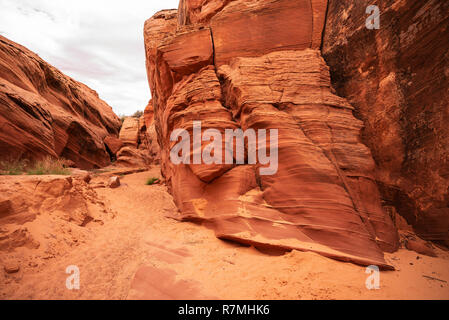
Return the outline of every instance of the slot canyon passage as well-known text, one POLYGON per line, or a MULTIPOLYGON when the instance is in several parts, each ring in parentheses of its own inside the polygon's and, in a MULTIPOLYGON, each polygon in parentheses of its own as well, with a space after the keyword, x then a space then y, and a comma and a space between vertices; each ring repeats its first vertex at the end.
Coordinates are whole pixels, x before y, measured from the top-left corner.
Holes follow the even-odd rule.
MULTIPOLYGON (((69 175, 0 175, 0 299, 449 299, 449 136, 446 124, 449 119, 449 39, 445 34, 449 27, 449 2, 434 0, 387 0, 378 5, 382 13, 382 28, 373 31, 365 27, 367 0, 181 0, 177 10, 161 10, 144 23, 144 34, 147 74, 152 98, 141 117, 128 117, 122 122, 96 92, 59 71, 32 52, 0 35, 0 161, 18 159, 32 161, 59 157, 71 170, 69 175), (169 154, 176 142, 169 139, 176 128, 192 133, 194 121, 201 121, 203 131, 214 128, 224 135, 228 129, 278 129, 278 171, 273 175, 260 175, 260 164, 173 164, 169 154), (380 290, 368 290, 366 267, 373 265, 381 269, 380 290), (75 265, 80 271, 80 290, 67 290, 67 268, 75 265)), ((203 141, 199 148, 205 150, 210 142, 203 141)))

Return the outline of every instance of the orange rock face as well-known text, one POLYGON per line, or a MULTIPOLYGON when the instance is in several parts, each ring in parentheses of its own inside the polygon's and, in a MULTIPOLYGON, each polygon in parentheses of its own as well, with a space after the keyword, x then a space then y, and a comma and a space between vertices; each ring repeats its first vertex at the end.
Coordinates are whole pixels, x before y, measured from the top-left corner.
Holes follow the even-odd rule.
POLYGON ((202 23, 207 22, 233 0, 180 0, 178 12, 178 19, 179 25, 185 25, 202 23))
POLYGON ((376 164, 376 177, 386 204, 392 207, 412 225, 418 234, 427 240, 438 241, 449 245, 449 128, 447 124, 449 120, 449 38, 446 33, 449 28, 449 1, 419 1, 405 0, 383 1, 378 3, 381 14, 380 30, 368 30, 365 26, 365 21, 368 17, 364 10, 373 2, 368 0, 354 1, 331 1, 323 46, 323 54, 332 71, 333 84, 340 95, 346 97, 355 108, 357 116, 364 121, 363 140, 372 151, 376 164))
POLYGON ((120 131, 119 138, 123 143, 125 146, 129 146, 137 148, 139 143, 139 125, 140 127, 139 118, 129 117, 125 119, 125 120, 120 131))
POLYGON ((66 76, 33 53, 25 48, 3 37, 0 37, 0 161, 12 161, 22 159, 36 160, 47 156, 60 157, 73 161, 78 167, 85 169, 102 167, 110 164, 110 157, 103 141, 108 135, 117 136, 120 126, 120 121, 109 106, 99 98, 97 93, 86 86, 66 76))
MULTIPOLYGON (((383 257, 383 251, 395 251, 398 246, 398 235, 390 218, 382 208, 379 193, 374 177, 375 164, 369 150, 360 140, 360 132, 364 124, 353 116, 353 108, 346 100, 336 95, 331 87, 329 70, 319 51, 327 1, 186 1, 180 3, 179 17, 175 11, 162 11, 146 22, 144 31, 147 57, 148 76, 153 98, 155 125, 161 149, 162 170, 181 213, 178 219, 202 222, 215 230, 218 237, 263 248, 312 251, 337 259, 366 265, 373 264, 389 268, 383 257), (202 132, 208 129, 215 129, 223 135, 227 129, 278 129, 278 171, 272 175, 260 175, 261 164, 251 164, 247 155, 243 164, 197 164, 187 163, 176 165, 170 160, 170 152, 175 144, 169 137, 175 129, 184 129, 192 135, 194 121, 201 121, 202 132)), ((207 148, 210 141, 196 145, 191 141, 191 150, 207 148)), ((245 149, 248 155, 250 149, 247 143, 245 149)))
MULTIPOLYGON (((314 25, 314 20, 321 18, 315 16, 311 0, 292 1, 288 0, 274 0, 264 1, 254 0, 252 1, 236 1, 232 2, 210 20, 212 35, 213 33, 216 54, 215 58, 217 66, 229 63, 232 58, 238 57, 257 56, 279 50, 300 50, 308 48, 318 49, 321 41, 321 34, 324 20, 314 25)), ((322 12, 318 15, 324 18, 322 12)))
POLYGON ((109 136, 105 138, 104 142, 106 146, 109 150, 108 151, 114 156, 118 153, 123 146, 123 141, 113 136, 109 136))
POLYGON ((152 104, 151 100, 142 117, 138 118, 130 117, 125 119, 119 135, 121 147, 116 154, 117 158, 117 164, 122 166, 131 167, 145 167, 151 164, 158 164, 160 161, 160 149, 158 143, 154 120, 154 113, 152 108, 152 104))
POLYGON ((145 144, 152 159, 153 159, 153 163, 158 164, 160 163, 160 148, 156 129, 156 125, 154 117, 154 112, 153 101, 151 100, 146 108, 144 112, 144 125, 145 123, 144 130, 145 130, 143 139, 145 140, 145 144))

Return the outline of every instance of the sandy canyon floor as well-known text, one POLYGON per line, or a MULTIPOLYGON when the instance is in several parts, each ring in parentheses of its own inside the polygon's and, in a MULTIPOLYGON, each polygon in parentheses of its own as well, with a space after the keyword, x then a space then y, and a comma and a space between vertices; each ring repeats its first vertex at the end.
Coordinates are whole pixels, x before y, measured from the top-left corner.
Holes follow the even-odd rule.
MULTIPOLYGON (((96 219, 82 226, 63 220, 54 215, 39 214, 36 219, 21 226, 29 231, 39 245, 23 247, 0 251, 0 265, 20 269, 15 273, 7 273, 2 266, 0 273, 0 299, 290 299, 449 299, 449 254, 437 248, 438 258, 426 257, 404 249, 385 257, 398 271, 380 272, 380 290, 370 290, 366 289, 366 268, 325 258, 317 254, 295 251, 284 254, 264 253, 250 247, 244 247, 216 239, 212 231, 202 226, 189 223, 181 223, 166 216, 176 214, 177 210, 165 186, 161 185, 145 186, 147 178, 160 177, 160 169, 155 167, 149 171, 121 176, 122 186, 116 189, 92 187, 111 178, 109 172, 96 174, 90 184, 82 186, 90 192, 92 203, 101 209, 102 219, 96 219), (77 266, 80 272, 80 290, 67 290, 66 279, 70 276, 66 272, 68 266, 77 266)), ((4 190, 33 177, 0 177, 0 188, 4 190)), ((5 233, 14 226, 3 226, 1 231, 5 233)))

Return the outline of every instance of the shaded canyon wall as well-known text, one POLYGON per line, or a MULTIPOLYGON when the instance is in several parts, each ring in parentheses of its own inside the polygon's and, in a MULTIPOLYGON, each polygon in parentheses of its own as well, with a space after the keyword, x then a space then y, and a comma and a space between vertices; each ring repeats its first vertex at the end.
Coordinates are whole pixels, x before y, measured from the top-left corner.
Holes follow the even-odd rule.
POLYGON ((331 68, 332 82, 339 95, 346 97, 354 107, 356 116, 365 123, 362 140, 371 150, 377 165, 375 177, 379 184, 386 207, 399 212, 422 238, 449 244, 449 105, 449 2, 437 0, 388 0, 384 1, 356 0, 341 1, 330 0, 323 46, 323 56, 331 68), (372 4, 378 5, 381 13, 380 30, 365 29, 366 8, 372 4))

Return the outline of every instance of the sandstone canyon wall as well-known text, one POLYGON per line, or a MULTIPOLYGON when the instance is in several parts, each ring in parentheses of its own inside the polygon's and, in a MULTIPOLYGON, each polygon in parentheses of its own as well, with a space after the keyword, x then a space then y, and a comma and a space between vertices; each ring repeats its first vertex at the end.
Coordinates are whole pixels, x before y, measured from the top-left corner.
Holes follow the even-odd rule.
POLYGON ((117 161, 115 165, 127 167, 147 167, 152 164, 159 164, 160 160, 160 150, 157 138, 153 113, 152 101, 151 100, 145 110, 144 115, 139 118, 130 117, 126 118, 123 124, 119 135, 120 147, 115 153, 117 161))
POLYGON ((88 169, 102 167, 110 164, 110 155, 107 151, 104 142, 105 137, 118 135, 121 125, 119 118, 113 113, 112 108, 99 98, 98 94, 86 86, 66 76, 27 49, 5 38, 0 36, 0 161, 14 161, 23 159, 37 160, 47 156, 64 158, 73 161, 79 168, 88 169))
POLYGON ((428 240, 439 241, 449 245, 449 94, 449 2, 437 0, 388 0, 384 1, 354 0, 342 1, 330 0, 322 54, 332 70, 333 83, 339 95, 346 97, 354 107, 356 116, 364 122, 363 140, 371 150, 377 165, 375 177, 379 184, 386 206, 397 211, 413 226, 418 234, 428 240), (381 13, 380 30, 365 29, 366 8, 372 4, 378 4, 381 13))
MULTIPOLYGON (((161 151, 162 170, 180 211, 179 220, 199 221, 214 229, 218 237, 262 248, 292 249, 313 251, 337 259, 366 265, 375 264, 389 269, 383 255, 384 251, 394 252, 398 246, 398 235, 392 221, 381 205, 381 198, 375 180, 375 165, 370 150, 359 140, 363 122, 354 118, 352 105, 337 95, 331 85, 329 69, 321 55, 320 49, 326 14, 327 0, 273 0, 197 1, 181 0, 179 10, 162 10, 146 22, 144 29, 148 77, 153 99, 155 126, 161 151), (217 164, 172 164, 169 153, 175 143, 169 140, 174 129, 185 129, 192 134, 194 121, 201 121, 203 131, 212 128, 224 133, 226 129, 279 129, 279 170, 273 176, 263 176, 259 174, 260 165, 246 164, 233 165, 217 164)), ((205 150, 210 142, 203 142, 200 148, 205 150)))

